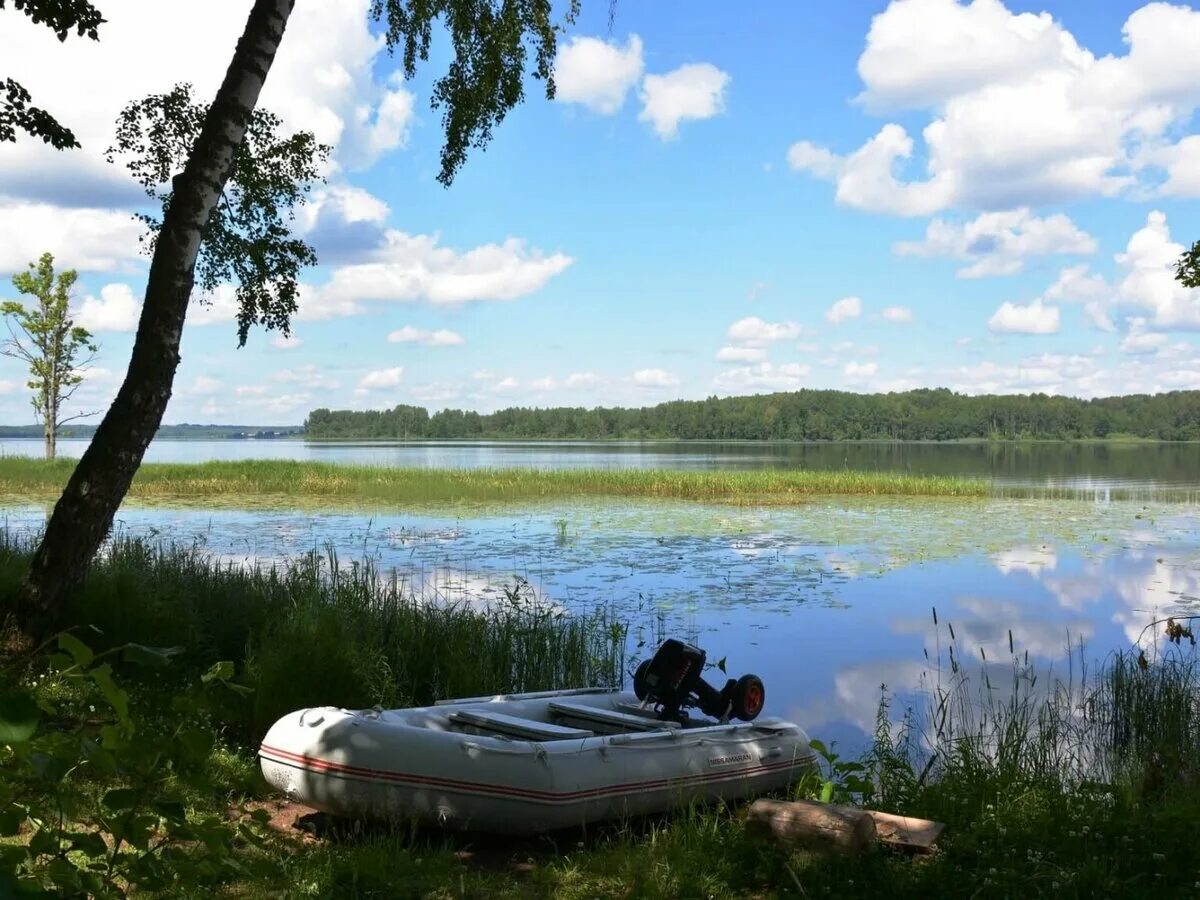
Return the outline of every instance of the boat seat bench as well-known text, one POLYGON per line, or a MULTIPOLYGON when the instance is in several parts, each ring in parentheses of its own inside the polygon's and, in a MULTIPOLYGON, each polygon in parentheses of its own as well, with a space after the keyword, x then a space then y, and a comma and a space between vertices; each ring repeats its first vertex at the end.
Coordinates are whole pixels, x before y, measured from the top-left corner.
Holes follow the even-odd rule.
POLYGON ((548 708, 553 715, 568 719, 617 727, 625 731, 655 731, 681 728, 680 723, 676 721, 663 721, 646 716, 622 712, 605 708, 567 702, 554 701, 548 704, 548 708))
POLYGON ((593 731, 556 725, 504 714, 477 710, 462 710, 450 713, 449 718, 452 724, 470 726, 499 734, 506 737, 535 741, 581 739, 595 736, 593 731))

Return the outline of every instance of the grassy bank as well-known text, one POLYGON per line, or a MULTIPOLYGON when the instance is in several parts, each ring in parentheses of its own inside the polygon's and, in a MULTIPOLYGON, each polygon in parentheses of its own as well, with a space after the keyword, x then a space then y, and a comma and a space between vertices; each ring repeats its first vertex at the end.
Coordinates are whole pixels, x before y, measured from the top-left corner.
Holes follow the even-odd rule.
MULTIPOLYGON (((1200 669, 1187 641, 1142 665, 1135 654, 1115 654, 1085 673, 1080 652, 1065 681, 1036 673, 1024 657, 981 665, 974 649, 947 641, 954 649, 929 684, 928 707, 913 711, 897 729, 885 703, 872 750, 854 765, 831 757, 795 791, 946 822, 949 828, 936 856, 918 859, 880 851, 854 861, 787 852, 747 835, 740 809, 691 809, 666 817, 508 843, 375 827, 335 829, 316 842, 275 833, 231 812, 265 798, 252 752, 261 731, 280 711, 310 704, 400 705, 449 696, 617 681, 624 632, 605 617, 573 618, 532 610, 516 584, 502 609, 447 608, 367 569, 310 557, 264 572, 248 572, 189 551, 163 551, 126 541, 97 563, 71 616, 88 651, 67 641, 58 655, 0 658, 0 719, 11 720, 16 695, 33 694, 43 706, 43 723, 32 739, 0 749, 0 879, 33 848, 39 861, 27 869, 50 885, 116 870, 155 896, 303 897, 730 897, 1194 897, 1200 877, 1193 837, 1200 824, 1200 669), (164 668, 138 669, 132 663, 157 657, 145 649, 93 660, 89 655, 132 641, 183 648, 164 668), (118 833, 130 844, 122 854, 87 836, 118 833)), ((0 541, 0 594, 14 584, 27 560, 26 548, 0 541)))
MULTIPOLYGON (((629 469, 582 470, 389 468, 272 460, 143 465, 139 470, 129 496, 149 500, 195 499, 240 502, 247 497, 280 498, 296 502, 318 500, 325 505, 344 503, 402 504, 517 501, 569 497, 634 497, 787 504, 822 495, 864 495, 982 497, 990 493, 985 481, 948 477, 923 477, 884 472, 772 470, 707 472, 629 469)), ((55 497, 74 468, 74 460, 47 461, 23 457, 0 457, 0 494, 55 497)))

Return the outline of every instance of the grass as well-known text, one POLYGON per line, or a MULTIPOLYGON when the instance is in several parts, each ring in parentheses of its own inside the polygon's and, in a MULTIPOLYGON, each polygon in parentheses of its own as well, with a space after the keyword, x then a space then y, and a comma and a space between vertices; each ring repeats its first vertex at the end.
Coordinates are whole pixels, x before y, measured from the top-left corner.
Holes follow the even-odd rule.
MULTIPOLYGON (((337 829, 313 843, 278 835, 237 851, 260 862, 212 893, 228 897, 637 898, 910 897, 1195 897, 1200 876, 1193 838, 1200 826, 1200 664, 1192 647, 1168 644, 1144 662, 1133 652, 1116 653, 1089 667, 1080 647, 1057 678, 1022 657, 987 662, 951 638, 934 657, 925 706, 907 712, 897 724, 884 695, 873 747, 861 760, 872 785, 867 796, 853 793, 848 769, 837 763, 797 786, 797 794, 811 796, 830 781, 836 799, 948 823, 938 854, 917 859, 881 850, 855 860, 785 851, 748 834, 739 808, 695 807, 662 817, 519 841, 498 841, 382 827, 337 829)), ((447 696, 619 681, 625 630, 604 616, 577 618, 532 609, 516 584, 500 610, 447 607, 365 567, 312 556, 265 571, 247 571, 194 552, 120 540, 94 567, 71 618, 101 628, 106 640, 182 645, 182 669, 196 673, 218 659, 236 659, 239 678, 255 689, 249 700, 229 697, 212 722, 217 735, 201 786, 164 783, 163 789, 183 791, 191 817, 223 816, 231 803, 263 795, 252 753, 257 737, 278 712, 304 705, 402 705, 447 696)), ((161 680, 139 682, 134 697, 144 734, 158 733, 174 719, 161 680)), ((27 547, 0 538, 0 593, 13 584, 27 561, 27 547)), ((112 781, 89 782, 83 773, 66 777, 82 793, 100 794, 112 781)), ((95 720, 81 710, 80 723, 56 722, 66 732, 95 720)), ((12 760, 0 752, 0 772, 12 760)))
MULTIPOLYGON (((423 705, 447 697, 619 683, 623 674, 624 629, 602 610, 588 617, 536 607, 525 585, 514 581, 501 605, 485 608, 451 604, 363 564, 342 565, 336 557, 311 554, 285 565, 259 569, 223 563, 197 549, 152 546, 142 541, 120 539, 95 562, 66 625, 99 630, 96 647, 125 642, 182 647, 184 671, 202 671, 217 661, 230 660, 254 691, 244 705, 230 705, 224 722, 252 745, 281 714, 308 705, 333 705, 355 708, 423 705)), ((15 586, 26 567, 31 548, 0 533, 0 597, 15 586)))
MULTIPOLYGON (((786 470, 727 471, 686 471, 631 469, 573 470, 503 469, 435 469, 375 467, 276 460, 249 460, 192 464, 145 464, 139 469, 128 496, 149 501, 202 499, 209 503, 243 502, 247 496, 272 497, 287 502, 320 501, 323 505, 363 503, 382 504, 409 504, 459 502, 505 502, 567 497, 631 497, 743 502, 759 504, 795 504, 820 495, 984 497, 991 493, 987 481, 881 472, 786 470)), ((0 496, 53 497, 62 491, 76 461, 63 458, 52 462, 28 457, 4 457, 0 459, 0 496)))

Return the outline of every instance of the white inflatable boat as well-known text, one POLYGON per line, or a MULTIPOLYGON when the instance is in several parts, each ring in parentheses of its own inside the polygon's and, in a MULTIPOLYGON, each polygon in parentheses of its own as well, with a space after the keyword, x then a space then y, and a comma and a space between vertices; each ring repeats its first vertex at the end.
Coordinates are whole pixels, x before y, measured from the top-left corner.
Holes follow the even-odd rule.
POLYGON ((271 728, 260 747, 261 768, 269 783, 295 801, 339 815, 411 820, 457 828, 520 834, 573 826, 604 819, 662 811, 693 799, 735 799, 784 787, 813 762, 806 734, 795 724, 772 719, 744 723, 662 719, 633 693, 598 690, 570 690, 448 701, 429 707, 395 710, 304 709, 284 717, 271 728))

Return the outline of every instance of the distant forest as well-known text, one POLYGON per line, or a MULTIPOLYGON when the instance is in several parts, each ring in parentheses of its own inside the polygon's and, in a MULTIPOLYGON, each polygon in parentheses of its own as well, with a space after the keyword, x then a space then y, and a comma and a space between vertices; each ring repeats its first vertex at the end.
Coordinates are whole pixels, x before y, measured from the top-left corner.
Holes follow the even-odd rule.
MULTIPOLYGON (((156 437, 168 439, 269 439, 301 436, 303 429, 299 426, 259 426, 179 424, 161 426, 156 433, 156 437)), ((42 439, 44 429, 38 424, 16 426, 0 426, 0 438, 25 438, 42 439)), ((91 439, 96 429, 96 425, 69 425, 59 429, 59 439, 91 439)))
POLYGON ((1134 395, 1087 400, 1042 394, 967 396, 944 389, 924 389, 900 393, 872 394, 815 390, 690 401, 674 401, 643 408, 507 408, 488 414, 449 409, 432 414, 422 407, 400 405, 384 411, 313 410, 305 420, 306 438, 410 439, 571 439, 798 440, 823 441, 846 440, 1092 439, 1125 436, 1164 440, 1200 440, 1200 391, 1182 391, 1152 395, 1134 395))

